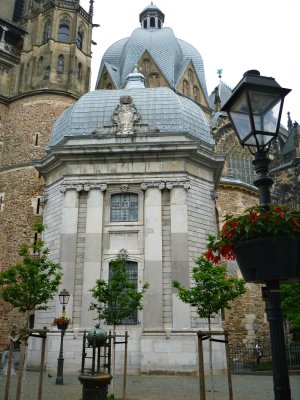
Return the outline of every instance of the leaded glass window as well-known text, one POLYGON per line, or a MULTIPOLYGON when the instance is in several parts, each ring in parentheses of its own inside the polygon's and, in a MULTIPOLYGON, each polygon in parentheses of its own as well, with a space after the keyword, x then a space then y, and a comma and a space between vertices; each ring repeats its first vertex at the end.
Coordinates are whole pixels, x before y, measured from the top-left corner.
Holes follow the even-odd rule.
MULTIPOLYGON (((137 289, 138 279, 138 263, 136 262, 130 261, 126 261, 125 268, 126 266, 126 271, 129 275, 129 281, 135 284, 135 285, 137 289)), ((134 313, 127 317, 122 320, 121 325, 136 325, 138 322, 138 316, 137 309, 134 313)), ((110 265, 109 267, 109 279, 111 279, 112 275, 112 269, 110 265)))
POLYGON ((111 219, 110 217, 111 222, 131 222, 138 221, 138 195, 131 193, 124 193, 120 194, 115 194, 111 196, 111 219))

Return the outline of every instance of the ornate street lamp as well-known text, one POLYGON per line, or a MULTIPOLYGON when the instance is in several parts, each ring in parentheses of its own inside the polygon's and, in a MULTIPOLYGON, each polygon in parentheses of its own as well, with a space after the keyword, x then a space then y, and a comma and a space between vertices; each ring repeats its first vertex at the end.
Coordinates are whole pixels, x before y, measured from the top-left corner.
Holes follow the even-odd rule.
MULTIPOLYGON (((227 112, 239 138, 241 146, 247 146, 255 158, 253 162, 257 178, 253 182, 259 191, 260 204, 267 206, 271 202, 270 187, 273 183, 272 178, 268 176, 269 164, 268 152, 272 141, 278 137, 284 98, 291 90, 281 87, 273 78, 261 76, 258 70, 250 70, 245 73, 242 79, 234 89, 231 96, 221 110, 227 112)), ((275 400, 290 400, 291 396, 286 354, 283 323, 279 290, 280 280, 275 278, 266 281, 266 287, 264 292, 267 302, 267 317, 269 322, 273 367, 273 376, 275 400)), ((266 268, 275 268, 275 266, 266 266, 266 268)), ((274 269, 274 277, 278 275, 274 269)))
MULTIPOLYGON (((64 362, 63 353, 63 340, 65 332, 68 326, 68 323, 63 323, 58 326, 58 327, 61 331, 60 350, 58 359, 57 370, 56 384, 63 384, 63 366, 64 362)), ((62 306, 62 320, 64 319, 66 315, 65 311, 65 307, 68 303, 70 297, 70 293, 65 289, 63 289, 59 294, 59 300, 62 306)))
POLYGON ((267 155, 272 141, 278 137, 279 130, 284 98, 291 90, 283 88, 276 82, 274 78, 261 76, 259 71, 251 70, 246 72, 241 80, 233 91, 231 96, 221 110, 228 112, 229 116, 238 136, 240 142, 242 146, 247 146, 252 154, 256 154, 253 163, 256 172, 258 176, 253 183, 259 190, 260 204, 270 204, 270 191, 269 189, 273 182, 268 173, 269 159, 267 155))

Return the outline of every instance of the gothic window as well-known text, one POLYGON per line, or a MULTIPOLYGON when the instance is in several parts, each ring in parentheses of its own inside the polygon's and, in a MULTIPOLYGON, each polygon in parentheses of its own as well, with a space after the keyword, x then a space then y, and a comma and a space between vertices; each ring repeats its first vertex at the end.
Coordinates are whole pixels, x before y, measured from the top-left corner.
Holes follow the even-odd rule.
POLYGON ((138 195, 131 193, 124 193, 120 194, 113 194, 111 197, 111 213, 110 218, 111 222, 133 222, 138 221, 138 195))
POLYGON ((150 17, 150 26, 151 28, 155 28, 155 18, 154 17, 150 17))
POLYGON ((22 17, 24 9, 25 1, 26 0, 16 0, 15 3, 13 15, 13 21, 17 21, 22 17))
POLYGON ((232 152, 234 153, 228 153, 226 161, 226 166, 224 171, 224 175, 228 177, 233 178, 252 184, 254 177, 254 171, 251 158, 247 156, 242 153, 238 153, 232 152))
POLYGON ((150 60, 148 59, 144 59, 143 62, 143 66, 145 71, 149 71, 150 67, 150 60))
POLYGON ((59 23, 58 36, 58 41, 66 43, 69 43, 70 31, 70 19, 64 16, 60 21, 59 23))
POLYGON ((40 56, 38 62, 37 74, 40 75, 42 74, 43 70, 43 65, 44 61, 43 56, 40 56))
MULTIPOLYGON (((138 279, 138 263, 136 262, 130 261, 126 261, 125 267, 127 272, 129 276, 129 281, 134 284, 137 289, 138 279)), ((138 323, 137 312, 136 310, 133 314, 123 319, 121 322, 122 325, 135 325, 138 323)), ((113 272, 110 264, 109 269, 109 279, 111 279, 113 272)))
POLYGON ((61 74, 64 72, 64 57, 61 53, 58 57, 57 66, 57 72, 61 74))
POLYGON ((77 68, 77 78, 79 81, 82 80, 82 64, 80 63, 78 63, 77 68))
POLYGON ((184 95, 189 96, 190 94, 189 89, 189 85, 188 81, 184 80, 183 83, 183 93, 184 95))
POLYGON ((149 85, 150 88, 155 87, 159 87, 159 75, 155 73, 153 74, 151 74, 148 79, 149 85))
POLYGON ((188 71, 188 77, 190 82, 193 83, 194 81, 194 76, 193 72, 191 68, 189 68, 188 71))
POLYGON ((44 25, 43 36, 43 41, 41 42, 46 43, 50 37, 51 29, 51 23, 50 19, 47 19, 44 25))
POLYGON ((193 96, 195 101, 199 102, 200 99, 199 90, 197 86, 194 86, 193 89, 193 96))
POLYGON ((83 28, 82 26, 79 26, 77 33, 76 43, 78 48, 81 49, 82 49, 83 43, 83 35, 84 37, 83 28))

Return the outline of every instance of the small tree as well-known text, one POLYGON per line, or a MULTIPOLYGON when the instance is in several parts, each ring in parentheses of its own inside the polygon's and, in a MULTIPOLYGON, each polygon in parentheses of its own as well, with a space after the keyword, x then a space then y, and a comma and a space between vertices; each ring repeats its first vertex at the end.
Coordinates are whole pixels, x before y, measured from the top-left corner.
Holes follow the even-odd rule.
POLYGON ((195 285, 189 289, 185 288, 177 281, 173 281, 173 285, 178 291, 178 296, 184 303, 188 303, 195 307, 200 318, 208 318, 209 330, 211 330, 211 318, 218 314, 219 310, 226 308, 230 309, 230 301, 240 296, 246 292, 245 280, 227 276, 227 266, 217 265, 206 259, 204 255, 202 255, 194 261, 197 266, 193 268, 192 277, 195 283, 195 285))
MULTIPOLYGON (((0 273, 0 279, 1 297, 6 301, 25 315, 25 325, 17 337, 21 340, 21 348, 19 364, 19 377, 17 387, 17 395, 16 399, 22 398, 22 387, 25 375, 22 373, 26 368, 26 355, 25 351, 29 333, 28 329, 29 323, 29 312, 35 310, 42 310, 47 309, 47 302, 52 299, 57 292, 62 277, 61 266, 48 259, 49 250, 45 246, 43 241, 38 239, 31 245, 23 244, 20 248, 19 254, 24 260, 14 265, 10 266, 4 271, 0 273)), ((41 234, 46 227, 37 221, 32 228, 37 234, 41 234)))
POLYGON ((99 321, 104 320, 108 324, 112 324, 115 332, 115 326, 121 324, 124 319, 138 310, 143 310, 142 297, 149 286, 148 282, 144 284, 141 291, 138 291, 135 283, 130 280, 130 275, 126 270, 126 264, 124 259, 118 258, 110 263, 111 273, 110 279, 107 281, 98 279, 95 286, 91 289, 92 295, 97 302, 92 302, 89 309, 97 311, 99 321))
MULTIPOLYGON (((183 302, 195 307, 200 318, 208 318, 209 334, 211 331, 211 319, 218 314, 220 310, 226 308, 230 309, 230 301, 238 297, 246 292, 245 280, 227 276, 227 266, 215 265, 203 255, 194 261, 197 266, 193 268, 192 275, 195 285, 188 289, 184 287, 177 281, 173 281, 173 285, 178 291, 178 296, 183 302)), ((209 341, 209 356, 211 375, 212 394, 213 392, 212 350, 211 341, 209 341)))
MULTIPOLYGON (((35 310, 43 310, 47 309, 47 302, 52 299, 57 292, 62 277, 61 266, 48 259, 49 250, 44 244, 43 240, 39 239, 31 245, 24 244, 20 246, 19 255, 23 257, 22 261, 14 265, 10 266, 4 271, 0 273, 0 279, 1 295, 3 299, 17 309, 26 316, 26 321, 25 330, 28 326, 29 312, 35 310)), ((43 224, 36 222, 32 228, 37 234, 41 234, 46 229, 43 224)))
MULTIPOLYGON (((130 275, 126 270, 126 261, 120 257, 110 263, 110 277, 108 281, 98 279, 95 286, 90 290, 96 302, 92 302, 90 306, 90 310, 96 310, 98 315, 98 320, 104 320, 108 324, 113 324, 113 334, 115 335, 116 324, 117 325, 121 324, 124 319, 130 316, 135 312, 143 309, 142 298, 149 285, 148 282, 144 284, 141 291, 138 291, 135 283, 130 280, 130 275)), ((115 339, 113 342, 113 375, 115 375, 115 339)), ((112 381, 111 389, 113 393, 114 385, 112 381)))

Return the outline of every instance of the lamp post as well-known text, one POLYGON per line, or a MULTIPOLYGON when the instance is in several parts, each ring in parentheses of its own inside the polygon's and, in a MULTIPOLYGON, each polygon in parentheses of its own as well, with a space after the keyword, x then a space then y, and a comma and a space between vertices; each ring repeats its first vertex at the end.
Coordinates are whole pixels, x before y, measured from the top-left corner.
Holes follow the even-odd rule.
MULTIPOLYGON (((284 98, 291 90, 281 87, 273 78, 261 76, 258 70, 250 70, 245 73, 242 79, 234 89, 231 96, 221 110, 226 111, 235 129, 242 146, 247 146, 255 157, 253 163, 256 174, 256 178, 253 183, 258 188, 260 204, 267 206, 271 201, 270 188, 273 183, 272 177, 268 176, 270 159, 269 161, 268 154, 272 140, 278 137, 284 98)), ((266 282, 266 287, 264 292, 267 302, 267 317, 269 322, 273 367, 273 376, 275 400, 290 400, 291 398, 285 343, 279 288, 280 280, 274 279, 266 282)))
MULTIPOLYGON (((68 324, 63 323, 58 327, 61 331, 60 346, 59 356, 58 358, 57 371, 56 384, 58 384, 62 385, 63 383, 63 366, 64 362, 63 353, 63 340, 65 332, 67 328, 68 324)), ((70 297, 70 293, 65 289, 63 289, 59 294, 59 299, 60 303, 62 306, 62 318, 65 318, 66 314, 65 311, 65 307, 68 303, 70 297)))

